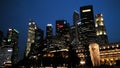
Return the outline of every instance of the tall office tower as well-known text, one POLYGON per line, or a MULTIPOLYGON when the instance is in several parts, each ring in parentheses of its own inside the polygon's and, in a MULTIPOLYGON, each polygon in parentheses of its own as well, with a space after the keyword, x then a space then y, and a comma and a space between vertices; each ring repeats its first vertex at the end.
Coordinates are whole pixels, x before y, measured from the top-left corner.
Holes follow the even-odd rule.
POLYGON ((1 32, 0 30, 0 46, 2 46, 3 34, 2 30, 1 32))
POLYGON ((37 48, 39 48, 39 46, 43 45, 43 39, 44 33, 43 35, 43 30, 39 29, 35 23, 34 21, 30 20, 29 23, 28 34, 27 45, 26 46, 25 57, 29 57, 33 55, 33 54, 37 54, 38 50, 37 52, 37 48), (36 49, 36 50, 35 51, 35 49, 36 49))
POLYGON ((35 29, 37 28, 35 22, 32 20, 30 20, 29 23, 28 32, 27 45, 26 46, 25 57, 28 57, 28 55, 31 49, 31 44, 35 42, 34 38, 35 40, 35 29))
POLYGON ((40 50, 41 51, 40 49, 42 48, 40 47, 44 45, 44 41, 43 37, 44 39, 44 34, 43 30, 37 27, 36 26, 35 33, 34 43, 31 44, 31 49, 28 55, 31 57, 39 54, 40 52, 41 54, 40 50))
POLYGON ((106 33, 106 29, 104 23, 103 14, 98 14, 94 17, 96 18, 95 22, 96 32, 97 38, 97 42, 99 45, 103 45, 108 43, 108 38, 106 33))
MULTIPOLYGON (((70 28, 69 23, 68 24, 66 20, 57 20, 56 23, 56 35, 57 39, 59 39, 61 44, 62 43, 63 43, 64 40, 64 44, 65 43, 63 47, 68 47, 70 43, 70 31, 69 33, 70 28)), ((58 46, 59 46, 59 45, 58 44, 58 46)))
POLYGON ((15 29, 9 29, 7 35, 7 45, 11 45, 13 49, 12 54, 11 60, 13 65, 17 63, 18 61, 18 44, 19 32, 15 29))
POLYGON ((53 28, 52 24, 47 24, 46 29, 46 39, 47 45, 50 45, 52 42, 53 32, 53 28))
POLYGON ((82 43, 83 46, 85 46, 85 50, 86 50, 85 54, 87 63, 85 64, 89 65, 93 64, 91 62, 89 50, 89 47, 88 47, 90 43, 96 42, 96 34, 95 27, 94 18, 93 7, 90 5, 89 5, 87 6, 80 7, 80 11, 81 25, 81 34, 83 38, 82 39, 83 42, 82 43))
POLYGON ((73 14, 73 24, 75 25, 76 22, 79 21, 80 17, 79 19, 79 12, 75 10, 73 14))
POLYGON ((66 20, 57 20, 56 23, 56 35, 57 37, 61 37, 65 35, 69 34, 69 27, 70 29, 69 22, 68 24, 66 20))

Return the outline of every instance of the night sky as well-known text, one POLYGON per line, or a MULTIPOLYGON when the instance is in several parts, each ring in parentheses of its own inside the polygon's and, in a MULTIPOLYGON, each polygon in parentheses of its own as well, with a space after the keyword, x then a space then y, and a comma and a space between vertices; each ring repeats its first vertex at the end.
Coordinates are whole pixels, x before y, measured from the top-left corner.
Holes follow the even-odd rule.
POLYGON ((55 21, 58 20, 67 20, 70 24, 71 25, 73 24, 73 20, 72 17, 74 10, 78 10, 79 12, 80 6, 93 5, 94 11, 94 15, 98 13, 103 13, 104 17, 104 21, 106 28, 109 41, 110 42, 120 42, 120 18, 119 20, 120 12, 120 0, 0 0, 0 31, 1 29, 4 33, 4 36, 6 36, 6 31, 7 33, 8 28, 14 28, 18 30, 20 32, 19 37, 19 45, 20 57, 22 57, 25 50, 26 43, 27 39, 27 34, 29 19, 33 19, 40 28, 44 30, 45 33, 46 25, 49 23, 53 24, 54 32, 55 35, 55 21))

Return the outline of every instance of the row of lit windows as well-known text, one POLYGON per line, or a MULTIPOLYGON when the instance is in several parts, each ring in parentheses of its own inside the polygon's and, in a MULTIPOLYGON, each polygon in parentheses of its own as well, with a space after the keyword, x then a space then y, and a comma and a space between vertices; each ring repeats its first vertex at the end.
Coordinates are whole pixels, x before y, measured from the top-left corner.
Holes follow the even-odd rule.
POLYGON ((98 27, 98 24, 100 26, 104 26, 103 22, 99 22, 101 23, 97 23, 96 22, 95 27, 98 27))
POLYGON ((104 20, 103 17, 100 17, 96 18, 96 21, 103 21, 104 20))
POLYGON ((106 32, 101 30, 102 31, 97 31, 96 34, 97 36, 102 35, 106 35, 106 32))
POLYGON ((117 44, 115 45, 113 45, 109 46, 111 45, 105 46, 100 47, 100 49, 105 49, 114 48, 118 48, 120 46, 117 44))

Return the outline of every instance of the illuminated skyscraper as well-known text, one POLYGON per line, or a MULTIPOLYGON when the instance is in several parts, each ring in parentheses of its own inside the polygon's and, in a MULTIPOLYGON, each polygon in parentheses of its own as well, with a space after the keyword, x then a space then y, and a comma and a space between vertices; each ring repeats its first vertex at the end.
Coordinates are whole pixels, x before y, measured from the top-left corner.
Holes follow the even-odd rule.
POLYGON ((13 65, 17 63, 18 61, 18 44, 19 32, 15 29, 9 29, 7 35, 7 45, 11 45, 13 49, 12 54, 11 60, 13 65))
POLYGON ((35 42, 31 44, 31 49, 28 55, 28 56, 33 57, 31 56, 38 55, 40 52, 41 46, 43 46, 44 42, 43 38, 44 36, 43 30, 37 27, 36 26, 35 32, 35 36, 34 40, 35 42))
POLYGON ((26 48, 25 56, 28 57, 28 55, 31 49, 31 44, 35 42, 34 38, 35 40, 35 33, 36 25, 34 21, 30 20, 29 22, 28 33, 27 43, 26 48))
POLYGON ((94 18, 93 7, 90 5, 86 6, 80 7, 80 11, 81 25, 81 30, 82 40, 81 41, 83 46, 85 46, 85 51, 86 49, 85 55, 87 62, 86 64, 89 65, 91 65, 91 61, 90 57, 89 48, 88 47, 90 43, 95 42, 96 42, 96 36, 95 25, 94 18))
POLYGON ((96 18, 95 23, 96 31, 97 39, 97 43, 100 45, 104 45, 108 43, 108 39, 105 26, 104 23, 103 14, 98 14, 94 17, 96 18))
POLYGON ((25 57, 29 57, 35 54, 37 54, 39 49, 38 49, 40 45, 43 45, 43 36, 44 38, 43 30, 39 29, 35 23, 34 21, 30 20, 29 23, 28 34, 27 45, 26 46, 25 57))

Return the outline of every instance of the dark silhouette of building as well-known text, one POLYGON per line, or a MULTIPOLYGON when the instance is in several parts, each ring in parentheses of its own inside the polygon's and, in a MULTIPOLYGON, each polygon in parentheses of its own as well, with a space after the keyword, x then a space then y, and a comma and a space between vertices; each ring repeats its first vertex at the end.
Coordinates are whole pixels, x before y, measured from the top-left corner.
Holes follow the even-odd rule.
POLYGON ((50 45, 52 42, 53 32, 53 28, 52 24, 47 24, 46 29, 46 41, 47 45, 50 45))
POLYGON ((75 10, 73 14, 73 24, 74 26, 76 22, 80 19, 79 14, 79 12, 75 10))
POLYGON ((57 37, 61 37, 69 33, 69 27, 70 29, 69 23, 65 20, 57 20, 56 23, 56 35, 57 37))
POLYGON ((96 17, 95 22, 96 31, 97 39, 97 43, 100 45, 108 44, 108 39, 105 26, 104 21, 103 14, 99 13, 101 14, 96 14, 95 19, 96 17))
POLYGON ((86 63, 87 65, 91 65, 91 61, 89 52, 89 48, 88 47, 90 43, 95 42, 96 42, 96 33, 95 28, 94 15, 93 11, 94 12, 93 10, 93 6, 91 5, 87 5, 89 6, 84 6, 80 7, 80 11, 81 25, 81 32, 82 38, 81 42, 82 40, 82 45, 86 47, 85 48, 86 52, 85 50, 86 63))
POLYGON ((2 46, 3 34, 3 33, 0 29, 0 46, 2 46))

